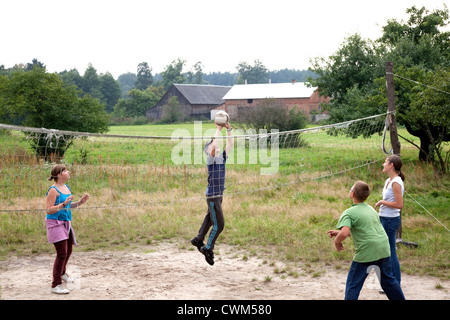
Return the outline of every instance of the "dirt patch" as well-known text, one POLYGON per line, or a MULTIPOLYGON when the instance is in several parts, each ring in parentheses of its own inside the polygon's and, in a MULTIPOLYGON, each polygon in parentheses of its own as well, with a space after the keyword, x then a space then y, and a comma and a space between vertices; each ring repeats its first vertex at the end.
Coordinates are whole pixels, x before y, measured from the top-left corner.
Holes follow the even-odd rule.
MULTIPOLYGON (((76 300, 119 299, 159 299, 170 300, 174 299, 205 300, 216 299, 269 300, 343 300, 347 268, 340 270, 325 266, 321 267, 318 273, 312 273, 301 263, 289 265, 279 262, 269 261, 249 255, 243 250, 230 246, 220 244, 216 246, 216 264, 209 267, 204 258, 195 248, 179 242, 163 242, 128 251, 108 251, 74 252, 69 262, 68 272, 76 281, 64 285, 70 290, 70 294, 62 296, 50 293, 54 255, 42 255, 27 257, 13 257, 0 262, 0 279, 1 299, 9 300, 22 299, 29 300, 72 299, 76 300)), ((402 274, 402 288, 407 299, 434 300, 449 300, 449 282, 430 277, 411 276, 402 274)), ((367 279, 360 296, 361 300, 387 300, 386 296, 379 293, 380 287, 373 271, 367 279)))

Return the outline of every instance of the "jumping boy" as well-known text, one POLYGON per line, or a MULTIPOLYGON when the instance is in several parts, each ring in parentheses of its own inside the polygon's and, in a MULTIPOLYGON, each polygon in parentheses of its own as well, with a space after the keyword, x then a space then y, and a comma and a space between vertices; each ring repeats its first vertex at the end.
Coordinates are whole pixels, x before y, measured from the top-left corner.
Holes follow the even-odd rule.
POLYGON ((359 296, 361 289, 368 274, 374 266, 379 273, 380 283, 388 298, 394 300, 405 300, 401 287, 398 282, 393 276, 390 258, 390 247, 388 238, 381 223, 377 213, 372 207, 364 202, 370 194, 370 189, 366 182, 361 181, 357 181, 351 189, 349 195, 353 202, 352 207, 344 211, 339 220, 337 226, 338 230, 330 230, 326 233, 331 237, 336 237, 334 243, 337 251, 343 251, 343 246, 342 242, 351 234, 355 247, 355 254, 348 275, 346 284, 345 295, 345 300, 357 300, 359 296))
MULTIPOLYGON (((208 208, 207 213, 200 228, 197 236, 191 240, 191 244, 195 246, 204 256, 208 264, 214 265, 214 256, 213 251, 215 243, 219 235, 223 231, 224 225, 224 219, 222 209, 223 192, 225 188, 225 177, 227 156, 233 145, 232 129, 229 123, 224 126, 227 130, 228 139, 225 150, 221 153, 218 144, 218 139, 214 138, 205 145, 204 151, 207 155, 208 183, 206 190, 207 204, 208 208), (202 242, 211 226, 212 228, 206 245, 202 242)), ((221 131, 223 127, 216 124, 217 129, 214 136, 217 137, 221 135, 221 131)))

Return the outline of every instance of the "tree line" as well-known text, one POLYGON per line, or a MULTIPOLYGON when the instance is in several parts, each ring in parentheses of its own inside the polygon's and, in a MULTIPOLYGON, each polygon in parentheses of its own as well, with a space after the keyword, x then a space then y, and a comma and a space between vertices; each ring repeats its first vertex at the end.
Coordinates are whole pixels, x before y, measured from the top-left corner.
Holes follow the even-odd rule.
MULTIPOLYGON (((136 73, 129 72, 122 74, 116 79, 108 72, 100 75, 93 65, 89 64, 83 75, 76 69, 65 70, 56 74, 63 82, 65 89, 73 86, 79 98, 89 96, 99 102, 112 119, 119 119, 144 117, 146 110, 155 105, 169 88, 174 83, 222 85, 227 86, 244 83, 264 83, 270 81, 275 82, 306 81, 307 77, 316 77, 313 71, 288 69, 269 71, 259 60, 255 60, 253 66, 246 62, 241 62, 236 68, 237 72, 213 72, 207 74, 203 72, 203 66, 201 62, 196 62, 193 67, 186 71, 186 61, 179 58, 171 62, 160 74, 153 74, 152 69, 146 61, 138 64, 136 73)), ((46 73, 46 64, 34 58, 31 63, 19 64, 7 69, 4 65, 0 65, 0 76, 4 76, 3 81, 7 81, 17 73, 26 73, 22 76, 36 68, 46 73)), ((21 117, 12 118, 12 113, 2 121, 20 123, 21 117)))

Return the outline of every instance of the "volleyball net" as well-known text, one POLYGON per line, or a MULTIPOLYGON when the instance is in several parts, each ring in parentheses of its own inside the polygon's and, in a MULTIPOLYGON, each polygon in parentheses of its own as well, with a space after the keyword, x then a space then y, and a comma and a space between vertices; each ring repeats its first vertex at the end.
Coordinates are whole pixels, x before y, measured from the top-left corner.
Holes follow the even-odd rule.
MULTIPOLYGON (((100 209, 124 207, 148 207, 204 198, 208 174, 206 167, 207 157, 203 150, 205 143, 212 140, 216 129, 204 129, 202 122, 194 122, 191 129, 178 129, 173 131, 171 136, 140 136, 101 134, 26 127, 0 124, 0 212, 27 212, 45 210, 45 194, 51 184, 48 180, 52 168, 56 162, 66 165, 71 177, 68 183, 76 200, 86 191, 91 195, 91 200, 80 209, 100 209)), ((233 136, 229 138, 225 129, 217 139, 222 151, 228 143, 233 142, 226 163, 226 179, 224 196, 238 195, 287 186, 339 174, 367 166, 384 160, 388 152, 384 145, 390 146, 389 135, 386 135, 386 113, 369 117, 335 124, 285 132, 258 130, 246 130, 232 129, 233 136)))

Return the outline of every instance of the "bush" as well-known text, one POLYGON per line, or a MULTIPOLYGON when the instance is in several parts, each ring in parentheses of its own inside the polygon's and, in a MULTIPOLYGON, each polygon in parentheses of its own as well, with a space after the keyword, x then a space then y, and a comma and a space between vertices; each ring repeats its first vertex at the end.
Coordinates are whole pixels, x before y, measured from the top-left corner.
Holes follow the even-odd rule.
MULTIPOLYGON (((273 130, 279 130, 279 132, 296 130, 305 128, 307 123, 307 118, 303 112, 296 107, 288 108, 278 99, 269 98, 264 100, 254 107, 243 107, 239 108, 239 119, 240 127, 245 131, 252 129, 257 131, 264 129, 270 132, 273 130)), ((295 133, 283 135, 279 140, 280 147, 297 147, 303 145, 300 133, 296 132, 295 133)))
POLYGON ((168 104, 163 106, 163 109, 160 123, 166 124, 179 122, 184 120, 184 114, 176 96, 173 96, 169 98, 168 104))

